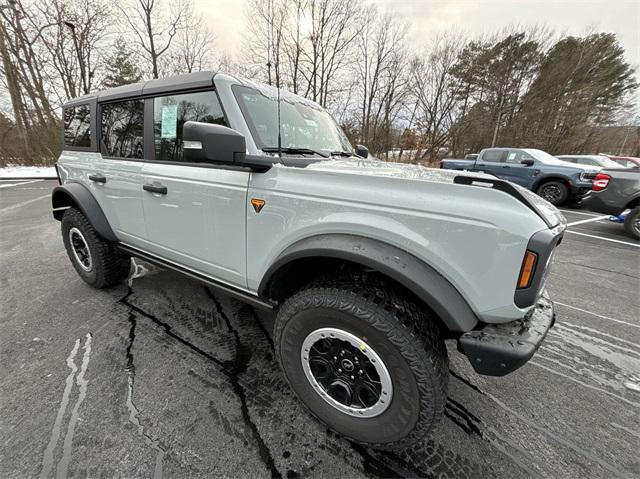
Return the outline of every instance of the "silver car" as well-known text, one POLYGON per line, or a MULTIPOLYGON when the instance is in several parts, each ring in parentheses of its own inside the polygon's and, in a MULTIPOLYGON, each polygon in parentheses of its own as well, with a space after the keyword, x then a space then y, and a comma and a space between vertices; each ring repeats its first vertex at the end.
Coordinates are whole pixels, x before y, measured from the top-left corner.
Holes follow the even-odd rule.
POLYGON ((60 185, 52 192, 53 216, 61 222, 64 243, 74 269, 91 286, 104 289, 126 278, 133 255, 204 282, 217 290, 275 314, 274 341, 278 360, 288 383, 311 412, 330 427, 354 441, 393 449, 421 440, 436 427, 444 412, 449 372, 445 339, 454 339, 477 373, 498 376, 515 371, 532 357, 554 321, 553 305, 543 288, 556 246, 561 242, 566 222, 556 208, 526 189, 486 174, 435 169, 372 160, 364 146, 353 147, 332 117, 316 103, 272 87, 223 74, 203 72, 109 89, 70 101, 63 108, 64 149, 57 163, 60 185))

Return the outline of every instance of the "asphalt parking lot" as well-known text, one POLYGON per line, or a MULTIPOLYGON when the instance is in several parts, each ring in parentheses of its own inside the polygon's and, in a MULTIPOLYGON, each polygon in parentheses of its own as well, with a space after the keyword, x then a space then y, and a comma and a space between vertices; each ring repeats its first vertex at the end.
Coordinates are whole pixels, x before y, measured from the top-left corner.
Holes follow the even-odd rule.
POLYGON ((306 413, 285 384, 275 361, 269 331, 272 319, 179 275, 140 263, 137 279, 110 290, 95 291, 81 281, 67 258, 57 223, 50 215, 49 193, 56 181, 0 181, 0 242, 1 328, 0 475, 4 477, 213 477, 579 477, 600 478, 640 476, 640 243, 627 237, 621 227, 584 210, 563 210, 571 225, 559 249, 547 289, 557 305, 557 323, 532 361, 506 378, 479 377, 450 343, 451 376, 446 416, 437 434, 412 450, 389 454, 355 445, 331 433, 306 413))

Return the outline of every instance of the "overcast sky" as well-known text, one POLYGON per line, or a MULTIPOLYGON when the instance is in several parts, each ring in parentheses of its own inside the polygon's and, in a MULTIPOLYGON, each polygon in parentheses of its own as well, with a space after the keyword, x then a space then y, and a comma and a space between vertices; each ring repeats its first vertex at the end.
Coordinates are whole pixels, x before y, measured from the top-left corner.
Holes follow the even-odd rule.
MULTIPOLYGON (((640 0, 482 0, 368 0, 383 10, 390 10, 406 20, 412 27, 411 39, 429 38, 442 31, 463 30, 473 35, 493 32, 514 25, 530 26, 544 25, 556 31, 579 35, 591 30, 616 33, 627 53, 627 59, 636 69, 640 64, 640 0)), ((246 25, 245 10, 245 0, 196 0, 198 10, 206 17, 211 28, 215 33, 217 47, 232 55, 238 52, 242 41, 242 33, 246 25)))

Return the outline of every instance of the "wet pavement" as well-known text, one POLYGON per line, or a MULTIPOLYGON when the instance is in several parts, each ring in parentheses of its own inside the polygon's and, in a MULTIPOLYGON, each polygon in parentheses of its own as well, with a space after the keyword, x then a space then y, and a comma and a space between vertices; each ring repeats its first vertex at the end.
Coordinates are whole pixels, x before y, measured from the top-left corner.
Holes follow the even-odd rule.
MULTIPOLYGON (((68 260, 61 241, 58 223, 51 218, 47 197, 55 181, 41 181, 0 188, 1 388, 0 413, 0 476, 5 477, 213 477, 635 477, 640 476, 640 245, 624 235, 621 226, 600 220, 571 226, 560 248, 549 282, 549 292, 557 304, 558 320, 538 354, 524 367, 503 379, 477 376, 452 344, 448 344, 451 367, 450 394, 444 419, 438 433, 410 450, 390 454, 346 442, 309 416, 288 388, 275 362, 270 331, 273 319, 182 276, 138 261, 137 278, 114 289, 95 291, 80 280, 68 260)), ((597 217, 583 211, 567 211, 569 223, 597 217)))

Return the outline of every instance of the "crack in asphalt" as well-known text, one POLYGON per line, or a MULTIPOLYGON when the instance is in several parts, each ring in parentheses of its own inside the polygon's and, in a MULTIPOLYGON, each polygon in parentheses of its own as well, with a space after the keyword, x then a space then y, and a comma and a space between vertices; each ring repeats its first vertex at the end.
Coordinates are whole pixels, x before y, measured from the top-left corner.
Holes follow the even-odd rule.
MULTIPOLYGON (((475 385, 450 369, 451 375, 482 395, 495 403, 500 408, 528 426, 534 429, 549 439, 554 441, 562 445, 577 455, 585 459, 596 463, 611 474, 621 477, 625 476, 623 472, 599 457, 592 452, 585 449, 571 441, 528 419, 524 415, 513 409, 492 394, 481 390, 475 385)), ((485 426, 486 430, 499 439, 525 455, 527 453, 507 438, 503 437, 495 428, 491 427, 485 426)), ((485 435, 481 436, 497 447, 505 454, 512 459, 516 461, 519 465, 524 466, 516 457, 512 455, 500 444, 485 435)))
POLYGON ((640 279, 640 277, 625 273, 604 268, 600 268, 593 266, 579 263, 570 261, 557 261, 557 264, 569 264, 594 270, 599 271, 612 273, 614 274, 626 276, 633 279, 640 279))
POLYGON ((129 343, 126 349, 127 364, 125 368, 127 374, 128 390, 126 403, 129 411, 128 421, 135 426, 138 434, 144 438, 146 444, 150 446, 157 451, 153 479, 160 479, 163 474, 163 466, 164 456, 166 452, 160 444, 159 440, 155 438, 150 434, 146 432, 138 417, 140 413, 133 400, 133 396, 135 377, 135 370, 134 359, 132 349, 135 339, 135 331, 137 323, 135 314, 130 310, 128 320, 130 324, 129 335, 129 343))
POLYGON ((272 455, 270 450, 264 441, 256 425, 249 414, 246 397, 245 388, 239 383, 239 378, 246 370, 252 355, 251 349, 242 343, 238 332, 232 325, 230 319, 224 311, 221 304, 209 288, 204 287, 205 292, 214 304, 217 312, 225 322, 228 330, 234 336, 235 342, 235 357, 233 361, 229 361, 224 365, 230 370, 228 376, 232 387, 241 404, 241 411, 244 422, 251 430, 258 447, 260 458, 270 471, 272 478, 281 478, 282 474, 277 469, 272 455))
POLYGON ((234 335, 236 343, 236 358, 232 361, 223 361, 210 354, 173 332, 172 327, 152 314, 145 311, 128 300, 133 291, 129 285, 127 294, 118 301, 132 311, 149 319, 164 329, 165 333, 198 354, 220 366, 220 371, 227 376, 235 393, 240 400, 242 416, 245 423, 251 430, 258 447, 260 457, 274 478, 282 478, 281 474, 275 466, 275 462, 271 453, 250 416, 248 411, 245 390, 239 381, 239 375, 246 370, 252 351, 241 343, 238 333, 231 325, 230 320, 213 294, 205 286, 205 291, 216 307, 218 313, 224 320, 230 332, 234 335))

